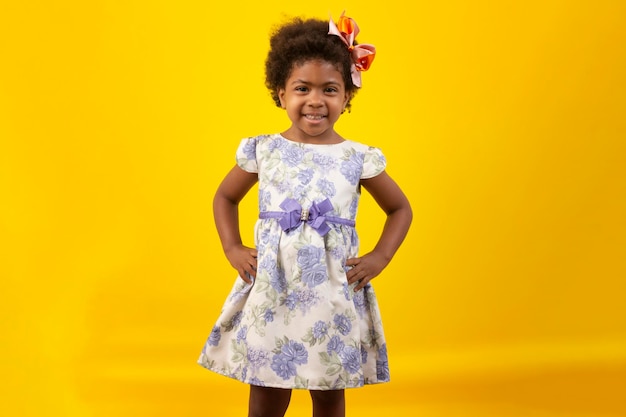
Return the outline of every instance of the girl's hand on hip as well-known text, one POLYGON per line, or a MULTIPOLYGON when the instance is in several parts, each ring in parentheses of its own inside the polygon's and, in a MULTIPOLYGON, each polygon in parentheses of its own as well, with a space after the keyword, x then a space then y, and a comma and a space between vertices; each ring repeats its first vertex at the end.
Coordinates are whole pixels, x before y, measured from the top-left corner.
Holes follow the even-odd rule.
POLYGON ((231 265, 238 271, 239 275, 246 283, 251 284, 256 276, 257 260, 257 250, 243 245, 237 245, 225 250, 225 254, 231 265))
POLYGON ((354 288, 354 292, 361 290, 370 281, 381 273, 383 269, 387 266, 388 262, 382 255, 374 252, 371 252, 361 257, 351 258, 346 261, 346 266, 351 267, 347 272, 346 276, 349 284, 352 284, 358 281, 358 285, 354 288))

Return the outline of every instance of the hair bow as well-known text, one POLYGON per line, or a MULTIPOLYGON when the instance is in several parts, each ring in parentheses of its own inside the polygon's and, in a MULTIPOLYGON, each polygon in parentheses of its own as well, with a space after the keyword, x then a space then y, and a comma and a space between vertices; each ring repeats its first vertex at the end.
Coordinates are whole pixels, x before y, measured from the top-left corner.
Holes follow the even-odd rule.
POLYGON ((361 87, 361 76, 360 72, 368 70, 374 59, 376 51, 374 46, 370 44, 360 44, 354 45, 355 38, 359 32, 358 26, 354 20, 344 15, 343 11, 336 25, 331 18, 329 24, 329 34, 339 36, 346 45, 351 53, 353 63, 351 67, 351 75, 353 83, 356 87, 361 87))

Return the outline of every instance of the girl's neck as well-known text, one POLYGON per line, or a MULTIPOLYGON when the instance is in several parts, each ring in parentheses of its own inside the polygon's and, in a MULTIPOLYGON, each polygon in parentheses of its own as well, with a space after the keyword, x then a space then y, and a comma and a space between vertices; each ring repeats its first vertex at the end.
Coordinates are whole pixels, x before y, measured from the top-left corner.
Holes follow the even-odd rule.
POLYGON ((330 145, 344 142, 345 139, 338 134, 337 132, 333 131, 331 133, 318 136, 312 136, 304 135, 296 133, 290 128, 280 134, 289 141, 309 144, 330 145))

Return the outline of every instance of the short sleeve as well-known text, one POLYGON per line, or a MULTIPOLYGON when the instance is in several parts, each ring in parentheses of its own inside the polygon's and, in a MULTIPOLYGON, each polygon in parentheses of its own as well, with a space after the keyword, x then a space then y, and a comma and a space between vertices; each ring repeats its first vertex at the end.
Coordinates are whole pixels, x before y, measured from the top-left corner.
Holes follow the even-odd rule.
POLYGON ((373 147, 369 147, 365 153, 362 172, 361 179, 365 179, 372 178, 378 175, 384 171, 386 167, 386 161, 385 157, 380 149, 373 147))
POLYGON ((245 171, 252 173, 258 173, 257 154, 256 155, 257 142, 258 144, 257 138, 246 138, 241 141, 238 148, 236 152, 236 159, 237 165, 245 171))

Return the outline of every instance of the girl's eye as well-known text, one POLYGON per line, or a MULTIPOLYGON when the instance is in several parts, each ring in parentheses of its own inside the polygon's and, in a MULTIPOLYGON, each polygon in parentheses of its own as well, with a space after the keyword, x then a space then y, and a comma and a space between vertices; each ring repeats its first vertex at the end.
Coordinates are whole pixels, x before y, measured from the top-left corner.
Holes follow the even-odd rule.
POLYGON ((334 93, 338 92, 337 88, 332 87, 328 87, 327 89, 326 87, 326 92, 329 93, 334 93))
POLYGON ((308 91, 308 88, 304 86, 298 86, 300 87, 296 87, 295 90, 299 92, 304 92, 308 91))

